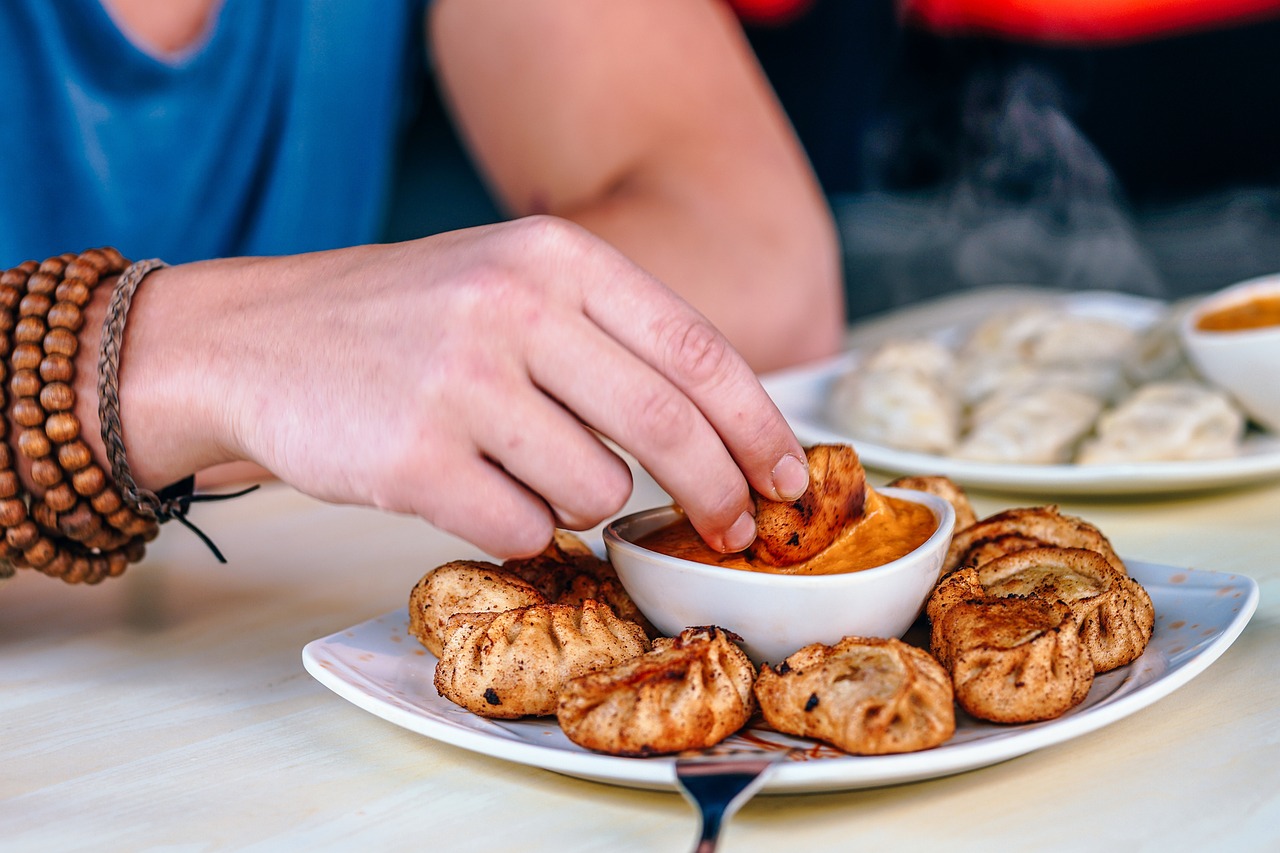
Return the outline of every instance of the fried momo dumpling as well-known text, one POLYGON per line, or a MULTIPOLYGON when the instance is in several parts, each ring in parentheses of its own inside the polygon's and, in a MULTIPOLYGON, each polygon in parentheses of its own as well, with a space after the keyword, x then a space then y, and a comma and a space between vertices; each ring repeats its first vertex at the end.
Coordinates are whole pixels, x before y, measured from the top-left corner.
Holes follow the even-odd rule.
POLYGON ((935 476, 904 476, 891 481, 887 486, 926 492, 943 498, 951 504, 955 513, 955 522, 954 529, 958 531, 976 522, 976 514, 966 492, 961 486, 945 476, 933 475, 935 476))
POLYGON ((1098 528, 1081 518, 1060 513, 1056 504, 1036 507, 1016 508, 997 513, 963 529, 958 527, 950 545, 944 568, 944 574, 962 566, 977 566, 1003 555, 1030 548, 1050 546, 1086 548, 1101 553, 1113 567, 1127 576, 1127 569, 1107 538, 1098 528))
POLYGON ((1238 455, 1246 428, 1246 418, 1225 394, 1193 380, 1151 383, 1140 388, 1114 408, 1102 414, 1096 426, 1096 435, 1082 445, 1076 461, 1082 464, 1106 464, 1145 461, 1229 458, 1238 455))
POLYGON ((834 646, 814 644, 801 649, 776 666, 763 666, 756 682, 755 693, 766 722, 780 732, 819 739, 853 754, 872 755, 916 751, 934 747, 950 738, 955 728, 952 686, 945 670, 927 653, 896 639, 846 637, 834 646))
POLYGON ((974 569, 966 567, 941 581, 926 607, 931 623, 931 649, 950 674, 957 703, 972 716, 999 723, 1022 723, 1056 718, 1085 699, 1094 678, 1094 665, 1080 634, 1077 619, 1065 602, 1034 597, 1005 598, 983 594, 974 569))
POLYGON ((958 458, 997 463, 1048 464, 1064 463, 1071 459, 1080 440, 1089 432, 1102 408, 1102 401, 1095 396, 1063 387, 1039 386, 1020 395, 998 395, 979 404, 972 413, 969 431, 953 453, 958 458))
POLYGON ((855 450, 847 445, 817 445, 805 449, 809 466, 809 484, 804 494, 793 501, 773 501, 757 496, 756 503, 757 538, 752 547, 755 554, 762 562, 775 566, 793 565, 809 559, 826 549, 849 524, 863 515, 867 494, 865 473, 855 450))
POLYGON ((753 664, 737 644, 742 638, 717 627, 686 628, 678 637, 656 639, 652 651, 618 665, 570 680, 560 693, 557 714, 561 728, 570 739, 583 747, 616 755, 644 756, 710 747, 743 728, 755 707, 752 691, 755 676, 753 664))
POLYGON ((1152 635, 1154 623, 1154 611, 1149 595, 1137 582, 1117 571, 1098 552, 1077 548, 1036 548, 1010 554, 982 565, 977 571, 979 582, 988 594, 1004 597, 1032 596, 1063 601, 1073 612, 1079 625, 1081 640, 1089 652, 1096 672, 1106 672, 1133 661, 1144 651, 1152 635))
POLYGON ((445 631, 449 619, 456 614, 474 612, 498 612, 547 603, 543 595, 530 584, 490 563, 479 561, 454 561, 443 565, 425 575, 411 591, 409 606, 409 632, 437 657, 441 655, 446 639, 445 631))
POLYGON ((534 586, 548 602, 576 606, 590 598, 609 605, 620 618, 638 623, 651 638, 658 634, 624 589, 611 564, 597 557, 579 537, 567 531, 557 530, 551 543, 542 553, 533 557, 505 561, 502 568, 534 586))
POLYGON ((607 605, 590 599, 580 607, 546 604, 497 613, 464 613, 453 616, 446 630, 448 638, 436 669, 434 683, 440 695, 481 716, 499 718, 555 714, 559 690, 570 679, 626 661, 647 651, 650 643, 638 624, 618 618, 607 605))

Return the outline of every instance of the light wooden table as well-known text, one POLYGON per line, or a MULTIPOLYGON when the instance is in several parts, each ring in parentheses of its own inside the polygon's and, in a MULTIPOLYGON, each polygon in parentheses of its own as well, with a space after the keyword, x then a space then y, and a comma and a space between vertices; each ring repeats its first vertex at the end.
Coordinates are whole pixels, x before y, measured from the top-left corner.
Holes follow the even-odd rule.
MULTIPOLYGON (((27 571, 0 587, 0 851, 392 850, 673 851, 690 849, 697 822, 680 796, 586 782, 470 753, 400 729, 338 698, 303 672, 299 652, 307 642, 402 606, 422 572, 448 559, 480 556, 474 548, 409 518, 320 504, 277 485, 236 501, 198 506, 194 517, 231 559, 219 566, 193 535, 170 525, 142 565, 98 587, 70 587, 27 571)), ((1260 608, 1237 642, 1203 674, 1161 701, 1095 733, 988 768, 915 784, 839 793, 756 797, 729 823, 722 844, 729 851, 832 850, 1275 850, 1280 841, 1280 483, 1227 492, 1152 499, 1065 500, 1063 509, 1096 522, 1126 558, 1251 575, 1263 587, 1260 608)), ((1012 496, 974 493, 980 513, 1029 502, 1012 496)), ((660 502, 660 490, 642 476, 629 510, 660 502)))
MULTIPOLYGON (((304 673, 298 653, 306 642, 402 606, 420 573, 444 560, 477 555, 474 549, 415 520, 316 503, 277 486, 233 502, 200 506, 197 518, 232 560, 222 567, 185 530, 168 528, 144 564, 97 588, 76 588, 26 572, 0 589, 0 850, 453 849, 680 851, 691 846, 695 817, 681 797, 580 781, 451 748, 391 725, 339 699, 304 673)), ((1141 560, 1249 574, 1262 584, 1261 607, 1237 643, 1205 672, 1167 698, 1098 732, 989 768, 922 783, 844 793, 756 797, 728 826, 723 843, 728 850, 1085 850, 1103 841, 1139 849, 1264 849, 1280 840, 1280 489, 1279 485, 1197 497, 1064 504, 1107 530, 1121 554, 1141 560)), ((1009 496, 974 495, 983 513, 1011 504, 1009 496)))

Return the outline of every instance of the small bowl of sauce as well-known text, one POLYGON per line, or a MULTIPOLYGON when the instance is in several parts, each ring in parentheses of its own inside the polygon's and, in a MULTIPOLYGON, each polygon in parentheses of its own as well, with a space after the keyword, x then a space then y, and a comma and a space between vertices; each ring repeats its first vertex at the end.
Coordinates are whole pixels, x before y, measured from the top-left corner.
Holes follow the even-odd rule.
POLYGON ((608 555, 625 588, 645 615, 662 633, 673 636, 686 627, 714 625, 731 630, 744 638, 744 648, 756 663, 778 662, 811 642, 835 643, 845 636, 900 637, 913 624, 937 581, 956 520, 950 503, 928 493, 895 488, 869 489, 863 517, 846 527, 829 547, 802 563, 780 567, 766 564, 750 550, 726 556, 707 547, 677 507, 659 507, 614 520, 603 532, 608 555))
POLYGON ((1273 432, 1280 432, 1280 285, 1280 273, 1239 283, 1206 297, 1187 313, 1182 322, 1181 338, 1189 360, 1205 379, 1230 393, 1256 424, 1273 432))

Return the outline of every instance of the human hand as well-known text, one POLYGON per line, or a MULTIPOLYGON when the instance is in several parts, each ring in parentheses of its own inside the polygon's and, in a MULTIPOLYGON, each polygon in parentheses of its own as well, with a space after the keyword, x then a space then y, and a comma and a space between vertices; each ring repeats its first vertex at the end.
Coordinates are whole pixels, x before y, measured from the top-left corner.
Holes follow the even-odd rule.
POLYGON ((746 364, 706 320, 665 287, 587 231, 552 217, 533 217, 394 245, 360 247, 301 256, 207 262, 154 272, 134 302, 121 374, 126 439, 139 482, 160 485, 203 465, 229 458, 252 459, 302 491, 328 501, 365 504, 418 515, 498 556, 530 555, 545 546, 555 526, 584 530, 618 511, 631 493, 630 471, 592 430, 630 452, 682 506, 705 540, 720 550, 740 550, 754 538, 749 487, 783 501, 803 493, 807 480, 804 451, 746 364), (169 429, 181 424, 182 442, 169 429))

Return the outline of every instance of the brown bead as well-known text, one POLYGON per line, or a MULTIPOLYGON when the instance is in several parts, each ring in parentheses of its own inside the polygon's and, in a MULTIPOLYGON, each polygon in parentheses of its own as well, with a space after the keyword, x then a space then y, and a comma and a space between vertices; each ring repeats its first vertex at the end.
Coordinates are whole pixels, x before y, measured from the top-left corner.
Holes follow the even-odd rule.
POLYGON ((90 566, 88 556, 79 554, 72 557, 70 566, 62 575, 62 579, 69 583, 80 583, 88 578, 90 571, 90 566))
POLYGON ((45 431, 51 441, 61 444, 75 440, 80 434, 80 425, 79 420, 72 412, 59 412, 50 414, 45 424, 45 431))
POLYGON ((57 548, 49 538, 41 536, 23 551, 23 555, 33 568, 39 568, 48 564, 56 556, 57 548))
POLYGON ((82 308, 90 302, 92 287, 87 283, 77 278, 67 278, 60 283, 55 291, 55 299, 82 308))
POLYGON ((61 256, 55 256, 46 259, 40 263, 38 269, 42 272, 48 273, 57 276, 62 276, 69 260, 61 256))
POLYGON ((105 489, 92 498, 90 502, 95 511, 105 516, 109 515, 123 506, 123 500, 117 491, 112 488, 105 489))
MULTIPOLYGON (((0 469, 7 469, 12 466, 13 458, 12 451, 8 443, 0 441, 0 469)), ((5 423, 4 419, 0 417, 0 436, 4 431, 2 427, 5 423)))
POLYGON ((106 554, 108 565, 108 574, 112 577, 118 577, 126 570, 129 565, 129 561, 123 550, 117 549, 113 549, 106 554))
POLYGON ((64 382, 51 382, 40 389, 39 394, 40 405, 47 411, 52 412, 69 410, 74 406, 76 398, 74 392, 69 385, 64 382))
POLYGON ((90 248, 80 253, 79 260, 89 265, 97 271, 101 272, 111 267, 111 262, 103 251, 97 248, 90 248))
POLYGON ((43 318, 39 316, 23 316, 18 321, 12 333, 15 342, 19 344, 26 343, 41 344, 48 330, 43 318))
POLYGON ((16 326, 17 320, 15 313, 10 310, 0 310, 0 332, 8 333, 16 326))
POLYGON ((68 265, 64 273, 65 278, 71 278, 82 280, 91 287, 96 286, 100 277, 100 271, 95 266, 85 262, 81 259, 77 259, 68 265))
POLYGON ((20 494, 22 490, 22 484, 16 472, 5 463, 0 470, 0 499, 5 499, 12 498, 20 494))
POLYGON ((59 516, 58 529, 64 534, 78 541, 84 542, 100 532, 103 526, 102 517, 95 513, 88 504, 81 502, 67 512, 59 516))
POLYGON ((31 271, 18 267, 5 270, 0 276, 0 286, 10 289, 25 289, 26 282, 29 276, 31 271))
POLYGON ((131 563, 135 563, 139 562, 144 558, 146 549, 144 541, 140 538, 135 537, 126 544, 122 550, 127 560, 131 563))
POLYGON ((73 474, 71 479, 72 485, 76 492, 82 496, 91 498, 105 488, 107 484, 106 476, 102 468, 96 465, 91 465, 83 468, 73 474))
POLYGON ((27 294, 53 294, 61 277, 44 271, 36 271, 31 274, 27 280, 26 285, 27 294))
POLYGON ((144 542, 149 542, 153 541, 158 537, 160 530, 159 524, 152 522, 138 537, 144 542))
POLYGON ((106 516, 107 522, 116 529, 136 535, 142 533, 141 529, 134 530, 130 529, 141 519, 128 506, 120 506, 122 507, 106 516))
POLYGON ((59 528, 59 520, 58 513, 53 510, 46 502, 41 501, 33 504, 30 510, 30 514, 33 520, 42 528, 49 531, 57 531, 59 528))
POLYGON ((24 550, 31 546, 41 534, 34 521, 28 519, 20 524, 6 529, 4 533, 6 543, 12 547, 20 550, 24 550))
POLYGON ((128 542, 130 537, 105 525, 100 524, 99 529, 90 536, 82 540, 86 547, 105 552, 121 548, 124 544, 128 542))
POLYGON ((42 359, 39 365, 39 371, 41 378, 48 382, 69 382, 75 377, 74 364, 67 356, 54 354, 46 356, 42 359))
POLYGON ((17 497, 0 500, 0 527, 9 528, 20 524, 29 518, 25 501, 17 497))
POLYGON ((32 461, 31 470, 31 479, 38 486, 47 489, 57 485, 62 482, 62 469, 52 457, 47 456, 32 461))
POLYGON ((130 263, 115 247, 109 246, 105 246, 97 248, 107 259, 111 268, 123 271, 130 263))
POLYGON ((93 461, 91 452, 87 445, 81 439, 64 444, 58 448, 57 455, 60 466, 69 472, 76 472, 88 465, 93 461))
POLYGON ((67 329, 55 328, 48 331, 43 340, 44 352, 50 354, 59 354, 71 357, 75 355, 78 347, 78 340, 75 334, 67 329))
POLYGON ((109 574, 109 565, 105 555, 98 554, 89 556, 90 568, 90 574, 84 581, 89 584, 96 584, 102 582, 109 574))
POLYGON ((13 347, 10 359, 10 366, 14 371, 26 369, 37 370, 45 356, 40 345, 35 343, 21 343, 13 347))
POLYGON ((46 317, 54 304, 53 293, 46 293, 28 292, 22 299, 19 305, 18 313, 20 317, 46 317))
POLYGON ((46 433, 40 429, 26 429, 19 435, 18 442, 19 449, 26 458, 33 460, 47 456, 52 452, 52 446, 46 433))
POLYGON ((72 560, 72 555, 64 549, 59 549, 55 555, 42 569, 43 572, 51 577, 63 578, 70 569, 72 560))
POLYGON ((50 327, 67 328, 73 331, 79 331, 83 324, 84 314, 77 305, 66 301, 59 301, 50 308, 47 314, 47 322, 50 327))
POLYGON ((72 509, 78 501, 78 496, 68 483, 63 482, 51 488, 44 494, 43 501, 57 513, 63 513, 72 509))
POLYGON ((44 423, 45 413, 35 398, 29 396, 18 399, 14 404, 12 411, 12 418, 15 423, 25 428, 38 428, 44 423))
POLYGON ((37 371, 30 368, 15 369, 9 381, 10 392, 16 397, 29 397, 34 398, 38 395, 43 384, 37 371))

